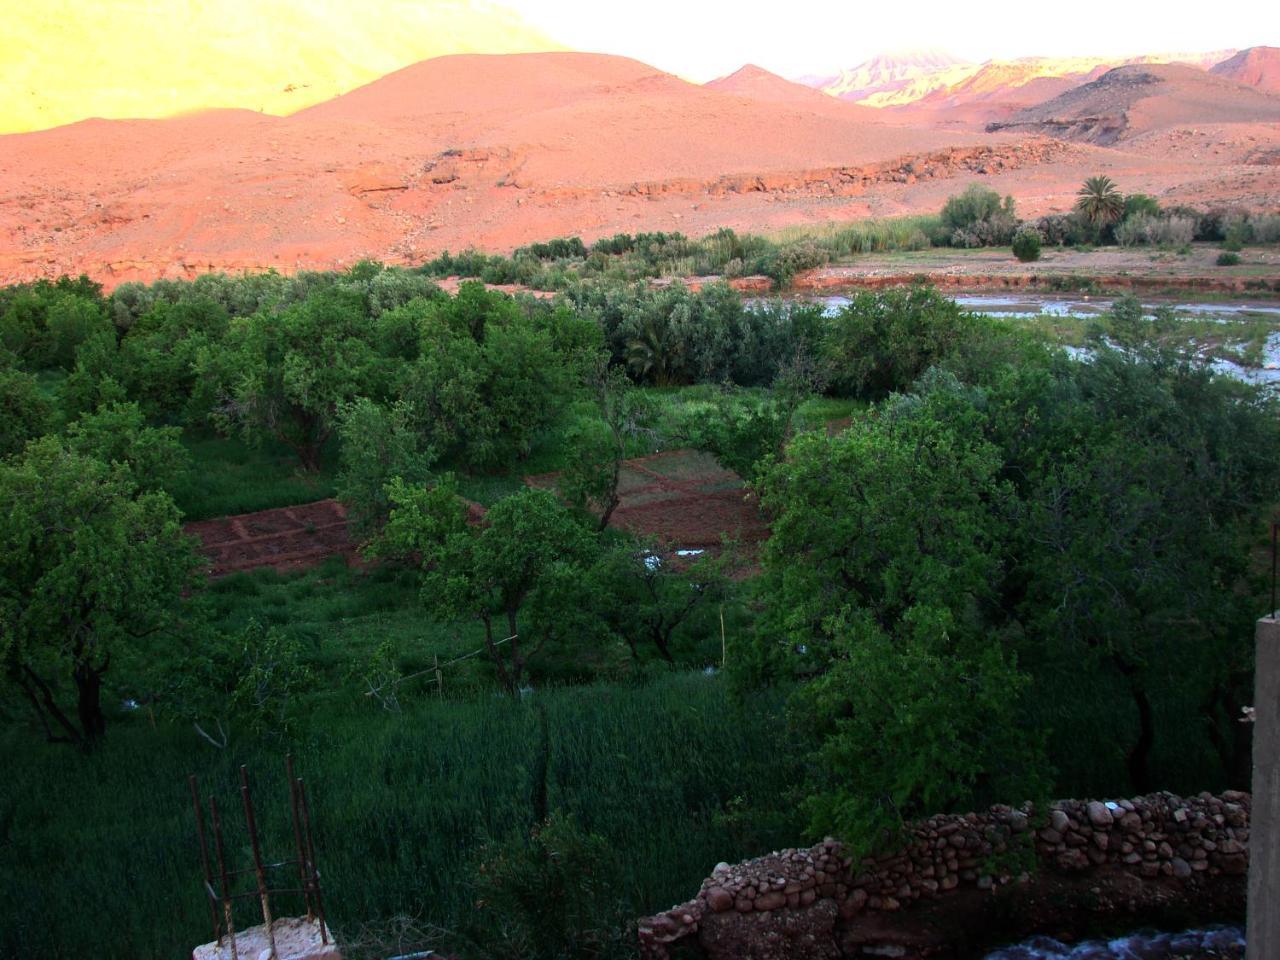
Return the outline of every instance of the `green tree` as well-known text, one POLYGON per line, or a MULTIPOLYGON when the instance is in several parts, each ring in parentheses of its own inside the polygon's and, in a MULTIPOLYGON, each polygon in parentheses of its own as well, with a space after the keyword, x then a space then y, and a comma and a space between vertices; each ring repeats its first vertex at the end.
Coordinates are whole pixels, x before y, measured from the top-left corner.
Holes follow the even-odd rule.
POLYGON ((828 371, 833 392, 869 399, 880 399, 892 392, 905 392, 928 368, 942 361, 967 342, 975 339, 981 322, 932 288, 918 285, 909 289, 859 293, 831 319, 819 350, 828 371))
POLYGON ((1012 658, 989 629, 988 607, 996 600, 1004 558, 1009 490, 1000 477, 1000 451, 982 437, 983 415, 970 392, 945 378, 924 395, 897 398, 833 438, 816 432, 801 435, 761 482, 761 502, 771 519, 773 535, 765 546, 762 597, 767 613, 760 629, 766 661, 785 674, 808 677, 792 702, 797 721, 822 739, 809 808, 813 831, 834 831, 854 842, 871 843, 885 829, 917 816, 986 799, 1023 800, 1040 786, 1036 734, 1015 722, 1025 684, 1012 658))
POLYGON ((939 216, 953 246, 980 246, 997 245, 1009 242, 1017 225, 1014 200, 1010 195, 1002 199, 996 191, 977 183, 972 183, 961 193, 948 198, 939 216))
POLYGON ((581 321, 562 310, 523 312, 511 299, 471 293, 469 303, 413 301, 403 311, 416 311, 417 345, 410 347, 405 317, 392 310, 379 321, 395 320, 396 328, 383 327, 384 334, 391 334, 402 354, 414 358, 397 373, 395 393, 412 407, 420 431, 444 458, 472 468, 497 469, 528 456, 536 440, 577 392, 585 358, 598 348, 598 333, 593 342, 584 338, 581 321))
POLYGON ((0 366, 0 459, 20 452, 27 442, 46 433, 50 427, 52 414, 51 406, 42 395, 35 377, 18 370, 0 366))
POLYGON ((468 523, 468 508, 448 478, 434 487, 413 486, 394 479, 390 486, 392 509, 382 535, 373 545, 371 554, 412 560, 421 568, 422 601, 447 618, 474 618, 483 625, 484 642, 502 685, 514 697, 525 683, 529 663, 551 639, 564 639, 560 632, 573 625, 572 611, 584 605, 585 572, 594 558, 595 541, 550 491, 528 489, 499 500, 485 515, 483 524, 468 523))
POLYGON ((598 597, 602 598, 600 616, 607 622, 612 633, 626 643, 633 659, 640 659, 642 649, 650 649, 668 663, 676 663, 676 642, 681 630, 689 625, 698 611, 727 598, 730 585, 728 573, 735 559, 731 553, 707 554, 688 560, 656 544, 621 543, 603 553, 592 575, 598 597))
POLYGON ((1095 176, 1087 179, 1077 193, 1077 198, 1074 209, 1083 219, 1094 226, 1103 227, 1117 223, 1123 217, 1125 210, 1125 199, 1111 179, 1105 176, 1095 176))
POLYGON ((293 451, 306 470, 318 470, 323 449, 337 427, 339 406, 359 396, 378 397, 386 393, 385 372, 373 347, 373 329, 366 315, 364 298, 351 291, 332 289, 317 292, 277 313, 263 311, 233 321, 224 341, 201 349, 197 368, 216 401, 213 420, 224 430, 240 429, 251 442, 272 437, 293 451))
POLYGON ((296 636, 276 627, 266 627, 253 619, 239 632, 232 634, 203 631, 197 643, 190 644, 183 657, 162 680, 168 687, 162 704, 167 711, 188 722, 201 739, 220 749, 228 747, 237 728, 257 737, 285 738, 295 730, 302 706, 300 695, 312 687, 316 679, 305 662, 303 646, 296 636))
POLYGON ((21 457, 0 463, 0 657, 6 676, 32 710, 49 740, 89 746, 101 738, 107 726, 102 706, 103 679, 112 668, 127 668, 148 653, 181 614, 183 594, 198 564, 191 541, 183 535, 176 506, 165 492, 140 492, 125 470, 72 451, 55 437, 32 442, 21 457), (64 706, 68 687, 75 707, 64 706))
POLYGON ((624 904, 618 895, 621 877, 616 855, 604 837, 583 830, 570 815, 556 813, 534 826, 528 837, 486 843, 479 853, 474 880, 477 907, 485 921, 481 934, 487 956, 500 960, 595 960, 602 957, 627 954, 624 904))
POLYGON ((401 400, 386 406, 363 397, 342 406, 340 411, 338 431, 341 443, 341 467, 337 480, 338 498, 346 505, 353 530, 361 539, 371 537, 381 529, 390 511, 388 485, 392 479, 398 478, 409 484, 420 484, 429 479, 435 458, 434 450, 417 430, 411 408, 401 400))
POLYGON ((598 513, 598 529, 604 531, 621 499, 618 491, 622 468, 629 446, 645 436, 652 436, 656 410, 650 398, 633 386, 621 368, 608 366, 602 360, 591 379, 598 415, 578 420, 566 433, 565 442, 571 452, 569 461, 558 482, 559 492, 578 509, 592 509, 598 513))
POLYGON ((137 403, 117 403, 105 405, 71 423, 65 431, 67 448, 74 452, 123 469, 134 486, 141 491, 169 490, 186 477, 191 468, 191 456, 180 441, 181 429, 176 427, 148 427, 137 403))

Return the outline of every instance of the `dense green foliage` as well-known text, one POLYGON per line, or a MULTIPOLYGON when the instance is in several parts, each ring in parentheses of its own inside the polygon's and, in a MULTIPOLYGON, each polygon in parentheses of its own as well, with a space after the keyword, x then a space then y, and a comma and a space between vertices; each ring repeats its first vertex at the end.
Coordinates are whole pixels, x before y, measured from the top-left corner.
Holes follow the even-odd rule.
MULTIPOLYGON (((224 792, 239 761, 270 783, 290 749, 313 786, 323 868, 341 932, 407 918, 461 956, 620 956, 628 919, 683 898, 712 865, 826 832, 871 845, 915 815, 1046 795, 1216 788, 1247 776, 1248 731, 1235 721, 1251 687, 1250 622, 1261 600, 1251 556, 1277 492, 1277 408, 1265 393, 1217 376, 1181 344, 1172 314, 1123 299, 1096 326, 1082 361, 1018 326, 971 314, 926 286, 858 295, 842 305, 745 300, 725 282, 690 288, 638 282, 670 269, 771 270, 776 279, 842 251, 962 229, 982 241, 1016 225, 1010 203, 973 188, 935 222, 770 241, 723 231, 698 242, 670 233, 536 244, 506 258, 464 254, 410 270, 363 263, 341 273, 265 274, 124 285, 108 297, 84 279, 0 289, 0 721, 0 753, 12 774, 0 788, 0 872, 14 896, 0 906, 0 954, 87 955, 103 937, 137 957, 174 955, 205 935, 182 778, 193 769, 224 792), (608 524, 622 497, 623 459, 682 446, 704 449, 749 481, 773 531, 761 552, 727 546, 694 559, 608 524), (337 493, 348 507, 365 559, 287 575, 262 572, 200 584, 181 520, 306 502, 337 493), (446 296, 431 277, 508 271, 562 291, 555 298, 513 297, 470 282, 446 296), (48 923, 68 897, 82 906, 68 923, 48 923)), ((267 837, 287 841, 282 797, 260 790, 267 837)), ((1136 199, 1112 231, 1165 214, 1136 199)), ((1214 228, 1234 236, 1261 220, 1223 217, 1214 228)))

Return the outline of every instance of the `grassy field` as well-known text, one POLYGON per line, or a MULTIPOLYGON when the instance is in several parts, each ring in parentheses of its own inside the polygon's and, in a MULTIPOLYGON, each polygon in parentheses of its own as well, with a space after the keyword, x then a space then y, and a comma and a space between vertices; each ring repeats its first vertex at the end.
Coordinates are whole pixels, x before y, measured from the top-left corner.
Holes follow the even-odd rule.
MULTIPOLYGON (((369 709, 328 715, 290 748, 310 789, 330 921, 339 933, 404 915, 464 935, 474 920, 469 878, 482 840, 522 834, 532 825, 544 757, 548 807, 572 813, 583 827, 605 837, 625 880, 620 895, 630 916, 640 916, 688 897, 714 864, 785 844, 796 835, 784 802, 797 773, 777 702, 766 696, 735 706, 720 681, 697 673, 670 675, 645 686, 593 686, 546 690, 521 703, 493 695, 461 701, 423 699, 399 715, 369 709), (730 812, 759 803, 775 811, 744 831, 730 812), (539 733, 538 709, 546 711, 547 741, 539 733)), ((5 895, 0 901, 0 955, 16 957, 130 956, 141 959, 177 957, 209 937, 209 917, 199 889, 200 870, 186 777, 193 772, 227 811, 238 811, 232 791, 237 764, 249 765, 268 858, 290 848, 282 743, 241 743, 224 752, 201 746, 186 729, 150 730, 139 717, 119 727, 99 752, 71 763, 65 751, 23 749, 12 729, 0 740, 7 773, 0 787, 0 829, 5 895)), ((247 854, 240 817, 227 815, 229 855, 240 863, 247 854)))

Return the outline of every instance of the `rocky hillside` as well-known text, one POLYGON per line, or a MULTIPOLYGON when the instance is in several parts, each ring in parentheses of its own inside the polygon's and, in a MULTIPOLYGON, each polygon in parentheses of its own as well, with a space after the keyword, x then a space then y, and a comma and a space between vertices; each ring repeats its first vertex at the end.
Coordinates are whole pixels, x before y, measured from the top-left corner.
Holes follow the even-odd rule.
POLYGON ((1078 141, 1107 145, 1144 133, 1183 125, 1270 122, 1280 121, 1280 98, 1190 66, 1167 64, 1119 66, 1091 82, 1072 89, 1044 103, 1021 111, 1007 120, 990 123, 988 130, 1013 130, 1040 133, 1078 141))
POLYGON ((1256 46, 1241 51, 1232 57, 1212 67, 1210 72, 1214 74, 1244 85, 1256 88, 1265 92, 1280 93, 1280 48, 1267 46, 1256 46))

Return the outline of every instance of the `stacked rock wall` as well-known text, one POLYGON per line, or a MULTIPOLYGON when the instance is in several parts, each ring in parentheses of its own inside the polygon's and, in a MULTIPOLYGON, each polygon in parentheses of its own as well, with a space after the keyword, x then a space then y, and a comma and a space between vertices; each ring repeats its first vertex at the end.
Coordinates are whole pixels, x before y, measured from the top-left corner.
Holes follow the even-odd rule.
POLYGON ((1016 889, 1019 902, 1030 903, 1038 890, 1056 888, 1063 904, 1082 891, 1102 909, 1109 897, 1121 900, 1133 911, 1177 902, 1188 896, 1239 898, 1243 914, 1243 877, 1247 873, 1250 796, 1243 792, 1182 798, 1166 793, 1119 801, 1059 801, 1042 815, 1031 808, 994 807, 982 814, 936 816, 909 828, 905 843, 892 852, 855 861, 833 838, 808 849, 785 850, 735 866, 719 864, 693 900, 639 923, 640 947, 646 958, 666 958, 669 944, 693 937, 712 958, 835 958, 867 955, 944 956, 948 925, 960 928, 991 899, 1016 889))

